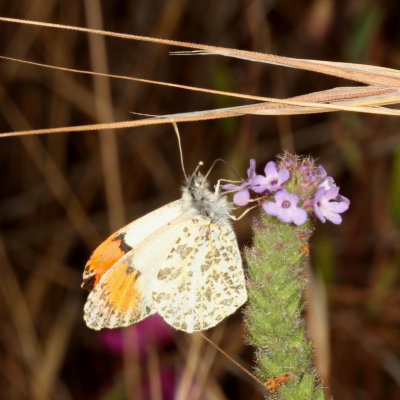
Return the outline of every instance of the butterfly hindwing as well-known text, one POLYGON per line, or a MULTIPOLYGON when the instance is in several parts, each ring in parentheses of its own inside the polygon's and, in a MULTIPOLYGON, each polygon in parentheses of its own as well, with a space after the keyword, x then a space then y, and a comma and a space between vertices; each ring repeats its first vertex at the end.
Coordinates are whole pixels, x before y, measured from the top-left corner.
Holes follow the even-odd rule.
POLYGON ((210 218, 198 215, 187 220, 181 233, 158 270, 153 290, 153 299, 156 310, 168 323, 177 329, 190 332, 208 329, 214 326, 233 312, 246 301, 247 297, 245 282, 240 254, 234 233, 229 223, 225 222, 213 223, 210 218))

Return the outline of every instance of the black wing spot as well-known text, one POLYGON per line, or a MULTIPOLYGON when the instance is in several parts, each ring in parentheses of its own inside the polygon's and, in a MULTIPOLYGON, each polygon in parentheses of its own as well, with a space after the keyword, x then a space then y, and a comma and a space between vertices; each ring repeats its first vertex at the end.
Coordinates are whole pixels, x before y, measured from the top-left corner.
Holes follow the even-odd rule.
POLYGON ((90 291, 93 289, 94 285, 94 283, 96 279, 95 274, 84 279, 83 283, 81 284, 81 288, 86 289, 84 290, 90 291))
POLYGON ((125 232, 122 232, 116 236, 116 239, 120 241, 120 243, 119 247, 125 254, 131 250, 133 248, 127 244, 125 240, 125 232))

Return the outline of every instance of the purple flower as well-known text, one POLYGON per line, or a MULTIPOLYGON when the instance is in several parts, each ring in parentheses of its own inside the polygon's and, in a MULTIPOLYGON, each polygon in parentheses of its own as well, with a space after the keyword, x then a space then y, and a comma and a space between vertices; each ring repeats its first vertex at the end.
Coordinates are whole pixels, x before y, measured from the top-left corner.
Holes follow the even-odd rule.
POLYGON ((125 340, 124 340, 121 329, 110 329, 102 330, 99 334, 99 338, 104 347, 112 353, 118 354, 123 352, 125 347, 129 347, 132 349, 138 348, 140 357, 144 358, 148 355, 149 347, 158 345, 161 346, 166 345, 172 341, 174 335, 174 331, 158 314, 154 314, 142 321, 128 327, 124 328, 124 332, 125 340))
POLYGON ((264 171, 266 176, 258 175, 254 178, 252 183, 251 188, 254 192, 259 193, 266 192, 264 191, 274 192, 281 188, 282 183, 286 182, 289 178, 289 172, 287 169, 283 168, 278 171, 275 162, 271 161, 266 164, 264 171))
POLYGON ((302 225, 307 219, 307 215, 306 211, 301 208, 297 207, 299 199, 295 194, 287 192, 286 190, 282 190, 277 192, 274 196, 276 202, 263 202, 262 206, 265 212, 270 215, 275 216, 281 221, 287 223, 293 222, 297 225, 302 225))
POLYGON ((228 184, 221 186, 225 190, 232 190, 236 191, 236 192, 233 198, 233 201, 236 205, 241 206, 247 205, 250 199, 250 194, 249 189, 251 189, 254 180, 256 176, 255 170, 256 166, 256 162, 255 159, 250 159, 250 165, 247 171, 248 179, 240 185, 228 184))
POLYGON ((329 176, 327 176, 324 180, 318 187, 318 189, 320 188, 324 188, 326 191, 331 189, 335 187, 337 187, 335 183, 333 178, 329 176))
POLYGON ((333 182, 333 178, 330 182, 328 177, 319 187, 316 192, 313 203, 314 211, 317 217, 324 223, 328 220, 335 224, 340 224, 342 221, 342 217, 338 214, 345 212, 349 208, 350 200, 343 196, 339 195, 339 188, 333 182))
POLYGON ((327 177, 327 173, 323 166, 322 165, 318 165, 318 167, 316 169, 317 173, 321 179, 323 179, 327 177))

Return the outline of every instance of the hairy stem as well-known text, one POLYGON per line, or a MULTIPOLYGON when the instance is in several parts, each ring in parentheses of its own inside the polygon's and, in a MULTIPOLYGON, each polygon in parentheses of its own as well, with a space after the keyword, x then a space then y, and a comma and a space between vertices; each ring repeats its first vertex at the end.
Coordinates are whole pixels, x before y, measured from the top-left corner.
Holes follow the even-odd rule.
POLYGON ((249 269, 249 304, 245 312, 245 319, 248 332, 248 342, 256 348, 256 373, 266 384, 270 393, 269 399, 305 400, 324 399, 323 390, 312 364, 312 346, 306 335, 302 315, 303 307, 302 296, 305 284, 304 265, 309 253, 308 244, 312 231, 309 223, 298 226, 283 223, 267 215, 260 221, 256 221, 253 228, 254 238, 254 246, 245 253, 249 269))

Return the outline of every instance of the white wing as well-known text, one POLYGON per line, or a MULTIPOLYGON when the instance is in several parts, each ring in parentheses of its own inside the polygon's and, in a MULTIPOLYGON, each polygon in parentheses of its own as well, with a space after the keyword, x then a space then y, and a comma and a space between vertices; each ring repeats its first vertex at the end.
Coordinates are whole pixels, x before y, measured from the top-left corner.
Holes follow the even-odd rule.
POLYGON ((183 200, 181 199, 169 203, 135 220, 117 232, 125 231, 125 241, 129 246, 133 247, 142 242, 149 236, 172 221, 183 213, 183 200))
POLYGON ((171 325, 177 329, 189 332, 204 330, 212 327, 232 313, 246 301, 247 295, 241 257, 233 230, 227 222, 212 223, 208 217, 197 216, 187 219, 180 235, 176 235, 175 245, 170 250, 165 259, 159 266, 153 285, 153 300, 156 311, 171 325))
MULTIPOLYGON (((157 276, 160 266, 181 235, 187 218, 178 217, 158 229, 138 244, 116 262, 102 276, 89 295, 84 308, 84 318, 88 327, 95 329, 123 327, 135 323, 156 312, 152 299, 152 287, 157 276)), ((160 214, 160 209, 152 213, 165 221, 165 216, 160 214)), ((169 208, 162 207, 166 212, 169 208)), ((152 219, 147 222, 152 223, 152 219)))
POLYGON ((91 290, 100 280, 103 275, 125 255, 131 253, 132 249, 140 243, 144 241, 155 232, 175 219, 183 213, 183 200, 180 199, 155 210, 132 222, 111 235, 97 247, 86 264, 83 275, 83 282, 82 286, 86 289, 91 290))

